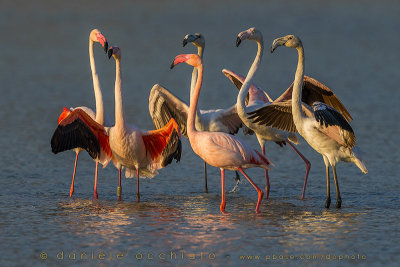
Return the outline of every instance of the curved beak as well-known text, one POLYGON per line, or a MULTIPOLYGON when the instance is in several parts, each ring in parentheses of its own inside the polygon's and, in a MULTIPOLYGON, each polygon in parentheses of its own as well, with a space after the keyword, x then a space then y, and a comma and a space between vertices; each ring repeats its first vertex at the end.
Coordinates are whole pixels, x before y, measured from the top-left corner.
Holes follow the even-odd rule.
POLYGON ((113 49, 111 48, 107 50, 109 51, 107 53, 109 60, 113 54, 113 49))
POLYGON ((173 69, 176 64, 175 65, 175 61, 173 61, 170 66, 170 69, 173 69))
POLYGON ((239 46, 241 43, 241 38, 239 37, 237 37, 236 42, 236 47, 240 47, 239 46))
POLYGON ((104 44, 104 50, 106 54, 108 51, 108 43, 107 40, 104 44))
POLYGON ((199 38, 198 36, 191 34, 187 34, 184 38, 183 43, 183 47, 185 47, 187 43, 192 42, 193 42, 199 38))
POLYGON ((281 37, 276 39, 275 39, 272 44, 271 49, 271 53, 275 52, 274 51, 277 47, 285 45, 286 41, 287 43, 287 38, 285 37, 281 37))

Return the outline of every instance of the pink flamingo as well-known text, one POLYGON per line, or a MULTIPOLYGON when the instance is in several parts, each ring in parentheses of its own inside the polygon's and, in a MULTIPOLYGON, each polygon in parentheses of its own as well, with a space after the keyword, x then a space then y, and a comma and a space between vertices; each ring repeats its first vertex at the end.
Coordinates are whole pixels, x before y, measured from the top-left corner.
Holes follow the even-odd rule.
POLYGON ((260 189, 242 169, 253 167, 258 167, 266 169, 270 169, 271 163, 267 158, 252 148, 239 138, 222 132, 197 131, 195 125, 195 118, 198 101, 202 83, 203 73, 203 67, 202 60, 198 55, 192 54, 177 55, 171 66, 171 68, 180 63, 184 62, 198 69, 198 77, 196 83, 195 90, 191 99, 187 119, 187 131, 192 149, 198 155, 206 162, 210 165, 220 168, 221 172, 221 187, 222 193, 220 210, 223 214, 227 214, 225 211, 225 169, 241 172, 258 192, 258 199, 255 211, 259 214, 259 208, 263 197, 263 193, 260 189))
MULTIPOLYGON (((72 112, 79 109, 89 115, 94 120, 101 125, 105 125, 107 126, 112 125, 107 122, 105 124, 102 93, 99 79, 96 70, 93 48, 95 42, 99 42, 103 47, 106 53, 108 49, 108 44, 107 40, 98 29, 93 29, 89 36, 89 56, 96 103, 96 112, 87 107, 80 107, 68 109, 69 108, 64 108, 62 113, 60 114, 57 128, 53 135, 51 142, 52 152, 56 154, 68 150, 73 149, 76 154, 73 175, 70 191, 70 197, 72 197, 74 190, 74 183, 77 165, 78 155, 83 149, 87 149, 96 163, 95 173, 94 194, 95 199, 98 199, 97 187, 98 165, 99 161, 103 166, 104 169, 111 159, 110 154, 105 152, 108 148, 98 149, 99 153, 93 153, 89 150, 86 136, 81 136, 76 139, 71 139, 71 135, 69 135, 69 131, 71 131, 71 126, 66 126, 80 116, 80 110, 77 114, 72 112)), ((86 127, 81 123, 75 123, 73 127, 78 128, 86 127)), ((87 129, 81 130, 86 132, 87 129)))
MULTIPOLYGON (((160 128, 164 126, 172 117, 176 120, 179 126, 183 136, 187 137, 186 124, 188 111, 188 107, 186 103, 171 93, 169 90, 158 84, 155 84, 150 92, 149 99, 149 111, 155 127, 160 128)), ((232 134, 236 134, 241 126, 242 128, 242 122, 237 114, 235 105, 225 109, 202 110, 197 107, 195 125, 196 123, 196 129, 203 131, 224 132, 232 134)), ((188 34, 184 37, 183 46, 190 42, 197 47, 197 53, 202 59, 205 47, 205 39, 203 35, 198 33, 193 34, 188 34)), ((193 67, 191 82, 190 97, 192 97, 194 91, 195 83, 197 79, 197 69, 193 67)), ((207 178, 207 169, 206 162, 204 162, 204 192, 208 193, 207 178)), ((240 179, 236 171, 236 180, 240 179)))
POLYGON ((307 142, 312 148, 323 156, 324 162, 326 167, 327 187, 327 198, 324 206, 329 209, 330 203, 330 188, 329 165, 332 166, 337 196, 336 207, 340 209, 342 200, 341 199, 335 165, 340 161, 351 162, 355 164, 362 172, 367 173, 367 169, 356 144, 356 139, 353 129, 342 114, 334 108, 324 103, 316 102, 311 107, 301 102, 305 61, 304 50, 301 40, 297 37, 293 35, 288 35, 274 40, 271 49, 271 54, 278 46, 284 46, 294 48, 298 51, 298 62, 293 87, 292 100, 272 104, 256 111, 253 114, 259 121, 273 127, 292 132, 297 131, 307 142), (271 119, 272 116, 278 119, 271 119))
POLYGON ((123 107, 122 94, 121 67, 121 52, 119 47, 115 46, 109 49, 108 53, 109 59, 112 55, 115 60, 116 64, 115 97, 115 125, 108 129, 110 147, 113 154, 113 162, 119 172, 118 200, 121 200, 122 185, 121 184, 121 173, 122 167, 125 167, 125 178, 132 178, 136 173, 137 181, 137 201, 140 201, 139 184, 139 177, 147 177, 152 178, 158 173, 157 170, 166 166, 171 163, 172 159, 180 160, 181 152, 181 146, 179 128, 175 120, 172 118, 169 123, 159 130, 145 131, 126 123, 123 107))
MULTIPOLYGON (((261 62, 263 51, 263 37, 260 31, 253 27, 245 31, 239 33, 236 41, 237 47, 245 39, 254 40, 258 45, 258 52, 253 64, 245 80, 242 76, 228 70, 223 70, 223 73, 237 86, 240 91, 238 95, 237 104, 238 114, 245 125, 255 132, 263 153, 265 156, 265 147, 266 141, 271 141, 275 142, 281 146, 288 144, 300 157, 306 163, 306 172, 303 186, 302 199, 304 199, 307 180, 311 164, 294 145, 299 143, 297 136, 293 133, 276 128, 270 127, 253 119, 250 114, 273 103, 285 101, 291 99, 293 89, 293 85, 286 90, 279 98, 274 101, 263 91, 253 84, 251 82, 261 62), (249 93, 249 99, 244 100, 249 93)), ((307 77, 307 82, 305 88, 305 93, 302 102, 312 105, 313 102, 318 101, 331 104, 347 116, 348 120, 352 117, 333 92, 328 88, 314 79, 307 77)), ((266 197, 268 198, 270 186, 269 181, 268 171, 265 169, 266 189, 266 197)))

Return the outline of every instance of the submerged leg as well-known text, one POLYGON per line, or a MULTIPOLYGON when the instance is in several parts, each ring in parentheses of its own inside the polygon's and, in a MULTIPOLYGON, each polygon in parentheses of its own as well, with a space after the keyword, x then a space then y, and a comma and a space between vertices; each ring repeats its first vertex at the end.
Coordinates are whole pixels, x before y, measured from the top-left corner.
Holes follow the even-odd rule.
POLYGON ((205 183, 205 187, 204 192, 207 193, 208 193, 207 178, 207 170, 206 163, 204 160, 204 173, 205 183))
POLYGON ((140 198, 139 185, 139 168, 137 168, 137 191, 136 198, 136 202, 140 202, 140 198))
POLYGON ((225 210, 226 203, 225 200, 225 170, 221 168, 221 200, 220 211, 225 215, 229 215, 229 213, 226 213, 225 210))
POLYGON ((327 186, 327 198, 325 204, 325 208, 327 208, 327 210, 330 206, 331 201, 330 196, 330 184, 329 169, 329 165, 326 166, 326 170, 327 186))
POLYGON ((286 141, 301 158, 302 158, 306 165, 306 171, 304 183, 303 185, 302 198, 303 200, 305 197, 305 193, 307 182, 308 177, 311 165, 311 164, 308 159, 303 156, 297 149, 289 140, 286 140, 286 141))
POLYGON ((94 198, 97 199, 98 199, 97 187, 98 175, 98 161, 96 161, 95 176, 94 191, 94 198))
POLYGON ((119 170, 119 185, 117 189, 117 196, 118 201, 122 201, 122 188, 121 179, 121 175, 122 167, 120 167, 119 170))
POLYGON ((340 193, 338 182, 336 171, 336 170, 335 166, 332 166, 333 173, 334 177, 335 184, 337 196, 336 208, 340 208, 341 206, 341 202, 342 202, 341 198, 340 193))
POLYGON ((256 213, 260 213, 259 209, 262 199, 264 193, 263 192, 251 179, 244 171, 243 169, 239 167, 238 170, 244 175, 257 191, 258 193, 258 199, 256 207, 256 213))
POLYGON ((73 177, 70 189, 70 196, 71 198, 74 192, 74 183, 76 171, 78 158, 79 153, 76 153, 76 157, 74 166, 73 177))
MULTIPOLYGON (((269 197, 270 187, 268 171, 267 169, 263 169, 265 170, 266 187, 265 188, 266 194, 265 196, 267 200, 269 197)), ((262 152, 265 157, 265 144, 264 142, 261 146, 262 152)))

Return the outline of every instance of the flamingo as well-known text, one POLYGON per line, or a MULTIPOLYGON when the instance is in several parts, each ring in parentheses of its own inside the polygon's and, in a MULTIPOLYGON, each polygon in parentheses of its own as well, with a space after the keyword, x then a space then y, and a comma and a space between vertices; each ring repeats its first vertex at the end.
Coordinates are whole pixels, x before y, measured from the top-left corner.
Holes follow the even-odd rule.
MULTIPOLYGON (((176 120, 184 136, 188 138, 186 122, 189 107, 181 100, 165 88, 158 84, 155 84, 151 90, 149 98, 149 111, 153 121, 154 125, 157 129, 163 127, 172 117, 176 120)), ((228 109, 204 110, 196 109, 196 119, 195 121, 196 129, 202 131, 223 132, 233 134, 237 133, 242 124, 240 119, 237 114, 235 104, 228 109)), ((205 41, 204 36, 198 33, 193 34, 188 34, 184 37, 183 46, 190 42, 197 47, 199 57, 202 58, 205 47, 205 41)), ((190 96, 191 99, 194 92, 194 88, 197 77, 197 69, 194 67, 192 74, 190 96)), ((208 194, 206 161, 204 163, 204 170, 205 186, 204 191, 208 194)), ((240 176, 236 173, 237 180, 240 176)))
MULTIPOLYGON (((306 172, 303 186, 302 197, 304 200, 307 181, 311 164, 305 157, 294 145, 300 143, 295 134, 275 128, 270 127, 265 124, 254 121, 248 112, 254 112, 259 109, 274 103, 285 101, 291 98, 293 85, 288 88, 283 94, 274 101, 269 96, 266 92, 264 92, 251 82, 260 64, 263 53, 263 37, 261 32, 257 29, 253 27, 245 31, 239 33, 236 43, 238 47, 244 39, 254 40, 258 45, 258 50, 257 55, 249 72, 245 80, 241 75, 228 70, 223 69, 223 73, 237 86, 240 91, 237 100, 237 104, 238 114, 245 125, 255 132, 263 153, 265 156, 265 147, 266 141, 271 141, 275 142, 282 147, 284 145, 289 144, 292 148, 306 164, 306 172), (249 100, 245 99, 247 94, 249 94, 249 100)), ((333 92, 327 87, 312 78, 307 77, 307 82, 305 88, 305 97, 301 100, 307 104, 311 104, 317 100, 330 104, 336 107, 351 120, 351 116, 333 92)), ((270 188, 268 172, 269 171, 265 170, 266 188, 266 198, 268 198, 270 188)))
POLYGON ((256 190, 258 194, 258 199, 255 211, 259 214, 259 209, 263 196, 263 192, 251 179, 244 171, 244 169, 254 167, 269 169, 272 164, 267 158, 252 148, 242 140, 229 134, 222 132, 198 131, 195 126, 195 119, 198 101, 202 83, 203 73, 203 64, 200 56, 193 54, 185 54, 176 56, 171 66, 171 68, 180 63, 186 63, 196 68, 198 72, 198 76, 192 98, 191 97, 187 118, 187 132, 192 149, 198 155, 208 164, 221 169, 221 190, 222 192, 220 210, 223 214, 227 214, 225 211, 225 169, 236 171, 240 171, 248 180, 256 190))
MULTIPOLYGON (((105 122, 102 93, 99 79, 96 70, 93 48, 95 42, 99 42, 103 47, 106 53, 108 49, 108 44, 107 40, 98 29, 94 29, 90 32, 89 39, 89 56, 96 103, 96 112, 89 108, 83 106, 69 109, 64 107, 63 111, 60 115, 58 121, 58 126, 55 131, 51 140, 52 152, 56 154, 63 151, 73 149, 76 154, 73 175, 70 191, 70 197, 72 197, 74 190, 74 183, 79 153, 84 149, 88 149, 88 144, 85 144, 85 136, 80 136, 80 138, 75 140, 69 139, 72 137, 67 133, 73 129, 68 126, 70 123, 80 116, 75 113, 78 109, 86 113, 99 124, 109 126, 111 123, 105 122)), ((104 169, 111 159, 111 155, 105 151, 108 151, 107 147, 103 147, 99 152, 91 155, 96 163, 95 172, 94 195, 95 199, 98 199, 97 187, 98 165, 99 161, 103 166, 104 169)), ((74 127, 84 127, 80 124, 74 124, 74 127)))
POLYGON ((179 127, 175 120, 172 117, 167 124, 161 129, 150 131, 145 131, 126 123, 123 106, 122 95, 121 66, 121 51, 119 47, 113 46, 108 51, 109 58, 114 57, 116 64, 115 97, 115 125, 108 129, 110 147, 113 155, 113 162, 119 172, 118 200, 122 200, 121 195, 122 190, 121 179, 121 175, 122 167, 125 167, 125 177, 130 178, 136 175, 137 179, 137 193, 136 197, 138 202, 140 201, 139 184, 139 177, 145 177, 152 178, 158 173, 157 170, 166 166, 174 159, 179 162, 181 154, 181 147, 179 127))
POLYGON ((368 172, 359 149, 356 145, 356 140, 354 132, 344 116, 334 108, 324 103, 316 102, 311 106, 301 102, 302 96, 302 88, 304 72, 304 62, 305 62, 303 45, 300 39, 293 35, 288 35, 274 40, 271 49, 271 54, 278 46, 283 46, 295 48, 298 53, 298 62, 293 85, 292 100, 282 102, 274 103, 252 113, 260 122, 283 130, 292 132, 297 131, 307 142, 313 149, 322 155, 326 168, 327 190, 327 198, 324 207, 329 208, 331 202, 330 195, 330 188, 329 165, 332 167, 336 190, 337 195, 336 208, 340 208, 342 204, 336 170, 336 165, 339 161, 352 162, 364 173, 368 172))

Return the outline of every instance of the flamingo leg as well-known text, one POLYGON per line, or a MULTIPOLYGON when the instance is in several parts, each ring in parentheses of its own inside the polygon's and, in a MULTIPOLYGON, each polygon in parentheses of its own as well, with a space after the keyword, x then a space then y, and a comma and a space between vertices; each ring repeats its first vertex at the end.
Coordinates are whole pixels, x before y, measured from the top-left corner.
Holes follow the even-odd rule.
POLYGON ((308 177, 311 165, 311 164, 307 158, 305 158, 305 156, 301 154, 299 150, 288 140, 286 140, 286 141, 298 155, 302 158, 306 165, 306 171, 304 183, 303 185, 302 198, 303 200, 305 197, 305 193, 308 177))
POLYGON ((139 168, 137 168, 137 191, 136 198, 136 202, 140 202, 140 198, 139 187, 139 168))
POLYGON ((225 200, 225 170, 221 168, 221 200, 220 211, 225 215, 229 215, 229 213, 226 213, 225 210, 226 203, 225 200))
POLYGON ((94 198, 97 199, 98 199, 97 187, 98 175, 98 161, 96 161, 95 176, 94 191, 94 198))
POLYGON ((71 198, 74 192, 74 183, 76 171, 78 158, 79 153, 76 153, 76 157, 74 166, 73 177, 70 189, 70 198, 71 198))
POLYGON ((330 186, 329 169, 329 165, 326 165, 326 169, 327 185, 327 198, 325 204, 325 208, 327 208, 328 209, 330 205, 331 201, 330 196, 330 186))
POLYGON ((256 213, 260 213, 259 209, 263 196, 264 193, 263 192, 251 179, 244 171, 240 166, 238 169, 248 180, 257 191, 258 193, 258 199, 256 207, 256 213))
POLYGON ((208 193, 207 178, 207 170, 206 163, 204 160, 204 173, 205 183, 205 187, 204 192, 207 193, 208 193))
POLYGON ((121 175, 122 167, 120 167, 119 170, 119 185, 117 189, 117 197, 118 201, 122 201, 122 188, 121 179, 121 175))
MULTIPOLYGON (((266 185, 265 189, 266 193, 265 198, 268 199, 269 197, 270 187, 269 178, 268 171, 269 170, 265 169, 264 168, 265 172, 266 185)), ((263 143, 261 147, 263 155, 265 156, 265 143, 264 145, 263 143)))
POLYGON ((333 173, 334 177, 335 184, 337 196, 336 208, 340 208, 341 206, 341 202, 342 202, 340 194, 339 186, 337 177, 336 170, 335 166, 332 166, 333 173))

